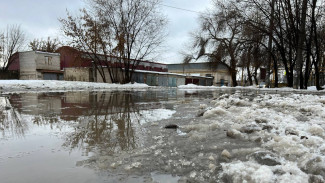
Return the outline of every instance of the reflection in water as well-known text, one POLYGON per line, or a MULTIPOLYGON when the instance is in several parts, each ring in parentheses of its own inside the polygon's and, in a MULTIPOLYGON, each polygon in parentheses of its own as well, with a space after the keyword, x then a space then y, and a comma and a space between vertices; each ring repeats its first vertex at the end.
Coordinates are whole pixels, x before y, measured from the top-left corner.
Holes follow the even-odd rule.
POLYGON ((103 149, 110 154, 112 154, 121 150, 129 150, 136 147, 135 132, 134 127, 139 124, 139 120, 140 116, 139 111, 133 100, 132 94, 119 92, 107 93, 103 92, 93 96, 93 103, 87 114, 81 117, 76 120, 77 124, 74 125, 74 131, 67 136, 64 146, 69 147, 72 149, 77 148, 82 148, 87 151, 84 153, 92 152, 96 150, 101 150, 103 149))
POLYGON ((164 92, 151 91, 143 92, 119 92, 115 91, 109 92, 77 92, 55 93, 29 93, 15 94, 0 98, 2 99, 1 106, 1 119, 0 130, 3 135, 8 134, 8 137, 18 136, 23 138, 29 126, 32 128, 36 126, 42 127, 42 126, 60 130, 66 126, 73 127, 70 131, 65 134, 63 146, 71 151, 77 149, 82 149, 85 156, 90 152, 100 151, 104 149, 108 155, 121 150, 126 151, 131 150, 138 146, 140 141, 141 135, 144 131, 139 126, 145 122, 163 119, 171 115, 171 110, 162 111, 168 106, 164 101, 175 100, 179 97, 185 97, 184 93, 179 93, 168 90, 164 92))
MULTIPOLYGON (((230 93, 234 91, 199 91, 195 90, 191 91, 181 91, 173 89, 172 90, 133 92, 122 91, 102 92, 68 92, 64 93, 60 92, 48 93, 30 93, 14 94, 7 96, 1 97, 0 126, 0 132, 4 137, 7 133, 7 137, 14 136, 23 137, 28 129, 30 125, 45 126, 49 126, 51 129, 56 128, 60 129, 63 126, 72 125, 75 130, 66 137, 65 147, 87 149, 86 152, 90 151, 97 146, 107 147, 112 148, 111 152, 118 150, 128 150, 137 147, 136 139, 140 138, 135 133, 140 133, 141 129, 136 130, 135 127, 147 117, 143 112, 149 109, 159 109, 164 108, 173 109, 167 104, 162 104, 166 101, 179 101, 191 98, 213 98, 226 92, 230 93)), ((160 114, 152 116, 160 116, 160 114)), ((162 111, 155 111, 158 113, 162 111)))
POLYGON ((28 128, 27 124, 21 118, 20 114, 16 109, 12 107, 7 97, 0 97, 0 132, 2 133, 2 137, 5 138, 10 136, 14 136, 23 137, 25 133, 25 132, 28 128))
MULTIPOLYGON (((51 129, 56 128, 60 129, 63 126, 72 125, 75 130, 66 137, 65 147, 70 147, 71 149, 80 148, 84 149, 88 152, 95 148, 102 147, 110 147, 112 153, 117 150, 128 150, 136 147, 138 138, 136 134, 141 132, 141 129, 135 129, 147 116, 143 113, 149 109, 159 109, 163 108, 174 109, 163 101, 180 101, 189 99, 214 98, 225 93, 230 93, 235 92, 230 90, 210 91, 201 91, 195 90, 191 91, 171 90, 161 90, 159 91, 129 92, 114 91, 110 92, 68 92, 64 93, 60 92, 48 93, 27 93, 17 94, 1 97, 0 126, 0 132, 4 137, 7 133, 7 137, 14 136, 23 137, 28 129, 30 125, 45 126, 49 126, 51 129)), ((154 116, 161 116, 159 114, 154 116)))

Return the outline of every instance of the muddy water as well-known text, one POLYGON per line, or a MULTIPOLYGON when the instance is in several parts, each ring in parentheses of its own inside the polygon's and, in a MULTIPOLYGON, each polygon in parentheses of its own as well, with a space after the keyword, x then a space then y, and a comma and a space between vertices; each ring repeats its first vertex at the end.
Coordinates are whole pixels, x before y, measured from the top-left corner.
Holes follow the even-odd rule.
MULTIPOLYGON (((199 104, 208 104, 210 100, 231 91, 183 91, 172 89, 162 90, 98 92, 33 93, 10 94, 0 95, 0 182, 4 183, 15 182, 31 182, 35 183, 42 182, 169 182, 187 181, 181 178, 186 175, 190 177, 210 169, 200 164, 211 153, 219 154, 225 147, 230 148, 233 147, 254 148, 257 144, 249 142, 238 143, 233 141, 225 136, 224 129, 218 129, 219 131, 203 136, 192 134, 189 141, 186 131, 176 130, 167 130, 162 127, 168 124, 186 125, 190 121, 199 122, 199 104)), ((214 176, 218 169, 201 177, 212 177, 205 180, 215 180, 214 176)), ((245 93, 242 95, 253 96, 255 93, 245 93)), ((217 157, 210 156, 210 160, 217 157)))

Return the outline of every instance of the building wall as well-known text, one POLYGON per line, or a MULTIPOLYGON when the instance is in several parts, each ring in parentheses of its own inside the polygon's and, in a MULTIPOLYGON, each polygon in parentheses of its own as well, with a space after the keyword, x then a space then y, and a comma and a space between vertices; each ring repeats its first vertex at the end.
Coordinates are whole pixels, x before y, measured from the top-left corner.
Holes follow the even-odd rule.
MULTIPOLYGON (((92 67, 92 63, 93 59, 89 57, 89 56, 86 52, 81 52, 71 47, 65 46, 64 46, 60 48, 56 51, 61 54, 61 69, 63 69, 69 67, 92 67)), ((134 69, 139 70, 144 70, 162 72, 167 72, 168 70, 167 65, 165 64, 146 61, 140 61, 139 65, 134 69)), ((119 65, 118 58, 114 57, 115 56, 110 56, 109 60, 111 65, 114 67, 116 67, 119 65)), ((105 58, 104 55, 97 55, 102 58, 104 62, 105 58)), ((134 59, 129 62, 134 63, 134 59)), ((102 65, 105 66, 107 65, 102 65)))
POLYGON ((133 82, 140 83, 144 83, 144 74, 140 72, 141 73, 135 72, 134 71, 133 76, 131 80, 133 82))
POLYGON ((90 68, 65 68, 64 71, 64 80, 69 81, 82 81, 89 82, 90 76, 90 68))
POLYGON ((23 80, 37 80, 38 78, 37 72, 36 69, 35 52, 22 52, 20 53, 19 54, 19 59, 20 65, 19 63, 20 69, 20 79, 23 80))
POLYGON ((213 82, 215 86, 216 85, 230 85, 232 80, 231 77, 232 76, 228 73, 220 72, 215 73, 211 74, 214 78, 213 82))
MULTIPOLYGON (((112 81, 110 77, 108 69, 104 69, 104 72, 107 83, 112 83, 112 81)), ((112 72, 114 72, 113 74, 117 77, 122 78, 122 72, 121 74, 120 69, 112 69, 112 72)), ((103 83, 103 79, 101 75, 97 70, 96 72, 97 82, 103 83)))
POLYGON ((8 70, 11 71, 19 71, 20 66, 19 61, 19 53, 17 52, 12 56, 12 60, 10 64, 9 62, 9 65, 8 70))
POLYGON ((168 86, 168 79, 167 75, 158 75, 158 86, 168 86))
POLYGON ((223 64, 219 64, 216 68, 212 69, 208 64, 209 63, 192 63, 188 64, 169 64, 168 67, 169 72, 173 73, 189 75, 193 75, 205 77, 208 76, 214 76, 213 85, 220 85, 231 84, 231 76, 229 72, 227 67, 223 64))
POLYGON ((34 51, 29 51, 27 52, 20 52, 19 55, 19 66, 20 78, 18 79, 25 80, 40 80, 45 79, 43 75, 42 70, 51 71, 60 71, 60 55, 58 54, 42 52, 34 51))
POLYGON ((60 55, 56 53, 50 53, 40 52, 36 51, 35 53, 36 69, 49 70, 56 71, 60 71, 60 55))
POLYGON ((177 86, 184 85, 185 85, 185 77, 177 77, 177 86))

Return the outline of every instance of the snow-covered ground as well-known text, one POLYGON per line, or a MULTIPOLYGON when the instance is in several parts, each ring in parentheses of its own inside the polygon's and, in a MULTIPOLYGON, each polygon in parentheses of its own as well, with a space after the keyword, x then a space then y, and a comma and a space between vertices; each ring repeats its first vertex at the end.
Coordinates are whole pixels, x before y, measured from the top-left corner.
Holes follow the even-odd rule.
MULTIPOLYGON (((90 91, 95 90, 118 89, 146 89, 150 87, 146 84, 139 83, 129 84, 113 84, 103 83, 89 82, 69 81, 47 80, 0 80, 0 92, 30 92, 45 91, 43 92, 52 91, 72 91, 81 90, 90 91)), ((258 88, 255 86, 242 87, 238 86, 236 89, 261 90, 284 91, 289 91, 312 92, 323 92, 321 91, 317 91, 315 86, 308 87, 308 90, 299 90, 291 88, 258 88)), ((220 87, 216 86, 202 86, 191 84, 186 85, 181 85, 176 88, 186 90, 193 90, 201 89, 205 90, 226 89, 235 89, 232 87, 228 87, 224 86, 220 87)))
POLYGON ((145 89, 149 87, 148 85, 144 84, 134 83, 136 84, 109 84, 105 83, 85 82, 69 81, 47 80, 0 80, 0 91, 8 92, 15 91, 24 91, 22 92, 31 91, 63 91, 82 90, 86 90, 90 91, 92 90, 113 89, 145 89))
MULTIPOLYGON (((316 86, 311 86, 306 89, 308 90, 304 90, 289 88, 290 87, 274 88, 260 88, 256 86, 247 86, 245 87, 241 86, 237 86, 236 89, 240 89, 255 90, 275 91, 286 91, 284 92, 292 91, 296 91, 308 93, 309 92, 321 92, 325 93, 325 91, 317 91, 316 86)), ((178 86, 178 89, 186 90, 197 89, 209 89, 207 90, 218 89, 233 88, 235 87, 220 86, 222 87, 216 86, 201 86, 193 84, 188 84, 186 85, 182 85, 178 86)), ((325 88, 325 86, 322 87, 325 88)))
POLYGON ((289 182, 301 183, 310 182, 325 182, 325 96, 300 94, 253 94, 244 94, 239 91, 234 94, 225 94, 208 102, 204 101, 198 101, 188 104, 183 104, 176 109, 177 113, 169 120, 153 123, 151 127, 153 131, 147 136, 154 141, 151 146, 139 149, 127 155, 127 161, 123 161, 124 156, 111 159, 103 163, 110 163, 112 168, 118 172, 125 171, 130 173, 148 171, 155 171, 171 173, 180 177, 180 182, 233 182, 237 183, 246 182, 258 183, 289 182), (161 126, 172 123, 177 124, 180 129, 175 133, 155 128, 155 125, 161 126))
POLYGON ((222 163, 223 173, 219 176, 225 176, 230 177, 232 181, 237 182, 247 181, 258 182, 304 182, 313 181, 325 182, 325 96, 294 94, 286 96, 265 94, 257 97, 251 101, 236 94, 230 96, 226 95, 216 100, 213 100, 215 107, 207 111, 203 116, 215 117, 222 115, 225 123, 230 125, 227 135, 232 138, 241 138, 261 143, 261 148, 250 156, 247 161, 234 160, 226 163, 222 163))

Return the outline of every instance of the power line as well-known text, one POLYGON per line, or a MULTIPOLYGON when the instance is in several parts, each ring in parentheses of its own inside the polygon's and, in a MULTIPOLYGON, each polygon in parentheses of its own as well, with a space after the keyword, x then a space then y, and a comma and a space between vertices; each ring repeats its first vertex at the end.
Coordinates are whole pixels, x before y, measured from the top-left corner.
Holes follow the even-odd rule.
POLYGON ((162 4, 159 3, 159 5, 164 6, 170 8, 176 9, 189 12, 200 14, 202 15, 203 14, 207 14, 205 13, 204 13, 192 10, 181 8, 173 6, 162 4))

